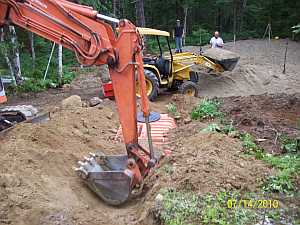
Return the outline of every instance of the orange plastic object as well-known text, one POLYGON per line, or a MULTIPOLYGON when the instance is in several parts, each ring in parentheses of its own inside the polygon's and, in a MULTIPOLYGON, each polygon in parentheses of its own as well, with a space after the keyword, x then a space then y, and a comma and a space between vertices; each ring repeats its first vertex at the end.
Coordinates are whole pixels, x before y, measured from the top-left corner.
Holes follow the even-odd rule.
MULTIPOLYGON (((168 140, 168 135, 171 129, 173 129, 177 127, 175 122, 173 118, 169 117, 168 114, 161 114, 161 117, 159 121, 153 122, 150 123, 151 127, 151 133, 153 144, 155 147, 164 149, 164 154, 169 155, 172 151, 168 144, 169 138, 168 140)), ((139 143, 147 143, 147 134, 146 125, 147 124, 138 122, 138 137, 139 143)), ((117 133, 116 138, 117 141, 122 141, 122 127, 120 126, 117 133)))
POLYGON ((109 98, 114 97, 113 87, 112 82, 107 82, 109 83, 102 83, 103 93, 103 94, 105 98, 109 98))

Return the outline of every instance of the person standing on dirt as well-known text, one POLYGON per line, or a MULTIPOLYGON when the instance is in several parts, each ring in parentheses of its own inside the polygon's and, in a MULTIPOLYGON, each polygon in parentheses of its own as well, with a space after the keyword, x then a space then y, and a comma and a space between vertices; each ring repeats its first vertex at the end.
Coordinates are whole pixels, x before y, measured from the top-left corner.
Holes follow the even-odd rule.
POLYGON ((177 20, 176 23, 175 32, 174 32, 176 47, 176 53, 182 53, 182 39, 184 35, 184 30, 183 26, 181 26, 180 20, 177 20))
POLYGON ((220 35, 218 31, 215 31, 214 35, 211 39, 210 42, 211 48, 222 48, 224 47, 224 43, 222 37, 221 39, 220 35))

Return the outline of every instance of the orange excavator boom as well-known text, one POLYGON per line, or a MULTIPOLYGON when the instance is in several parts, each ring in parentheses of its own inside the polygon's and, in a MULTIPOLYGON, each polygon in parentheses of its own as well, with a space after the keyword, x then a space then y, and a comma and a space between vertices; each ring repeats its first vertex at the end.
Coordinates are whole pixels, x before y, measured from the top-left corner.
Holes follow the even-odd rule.
POLYGON ((141 97, 143 115, 149 129, 149 107, 146 94, 145 79, 143 74, 142 47, 142 40, 135 26, 127 20, 119 20, 102 15, 90 7, 80 5, 63 0, 0 0, 0 26, 8 24, 14 24, 56 43, 75 52, 77 58, 80 63, 84 65, 99 65, 108 64, 110 74, 113 84, 116 102, 123 133, 124 142, 126 146, 127 154, 122 156, 112 156, 104 157, 106 160, 106 164, 102 165, 97 162, 97 155, 93 154, 83 162, 80 162, 80 167, 76 169, 85 180, 91 189, 97 193, 102 199, 111 204, 120 204, 127 200, 132 189, 138 184, 142 182, 143 178, 156 163, 151 143, 151 136, 149 131, 149 150, 145 150, 138 144, 137 125, 137 107, 135 85, 136 81, 135 70, 137 70, 142 92, 141 97), (111 25, 105 21, 112 23, 117 23, 119 29, 117 37, 111 25))

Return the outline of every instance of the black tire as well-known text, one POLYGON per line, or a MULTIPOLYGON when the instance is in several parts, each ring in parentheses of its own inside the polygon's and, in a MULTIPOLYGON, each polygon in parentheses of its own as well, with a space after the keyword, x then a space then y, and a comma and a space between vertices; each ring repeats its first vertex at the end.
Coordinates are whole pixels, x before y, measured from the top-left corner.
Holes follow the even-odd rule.
POLYGON ((198 83, 199 79, 199 77, 198 73, 194 71, 190 71, 190 81, 195 82, 193 83, 198 83))
POLYGON ((185 81, 179 88, 179 92, 182 94, 188 95, 196 97, 198 96, 198 87, 194 82, 190 81, 185 81))
POLYGON ((152 87, 151 93, 149 93, 147 94, 148 98, 150 101, 154 101, 157 98, 159 90, 159 83, 158 79, 155 74, 151 71, 146 69, 144 69, 144 73, 146 81, 146 82, 150 82, 150 83, 152 87))

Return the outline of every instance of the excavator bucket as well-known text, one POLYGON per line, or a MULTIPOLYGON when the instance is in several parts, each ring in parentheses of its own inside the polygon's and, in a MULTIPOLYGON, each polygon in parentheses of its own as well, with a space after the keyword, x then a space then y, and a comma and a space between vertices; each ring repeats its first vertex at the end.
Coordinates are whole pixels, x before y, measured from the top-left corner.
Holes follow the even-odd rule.
MULTIPOLYGON (((85 157, 83 161, 78 161, 79 167, 75 169, 90 189, 98 195, 102 200, 111 205, 120 205, 128 200, 131 196, 132 192, 135 187, 135 176, 136 172, 130 164, 134 160, 126 155, 120 155, 106 156, 99 152, 95 154, 90 153, 88 157, 85 157)), ((151 112, 150 117, 151 134, 154 147, 162 149, 167 156, 171 151, 171 149, 162 147, 168 143, 167 135, 170 130, 176 127, 175 121, 166 114, 159 114, 151 112)), ((137 120, 140 121, 137 123, 138 131, 138 139, 142 149, 146 148, 148 143, 146 126, 140 113, 139 112, 137 120)), ((120 127, 116 137, 117 142, 122 141, 122 129, 120 127)), ((142 154, 140 159, 142 160, 147 158, 146 154, 142 154)), ((155 152, 155 157, 158 161, 157 153, 159 152, 155 152)), ((144 173, 142 178, 147 175, 148 172, 144 173)), ((143 180, 139 180, 140 183, 143 180)))
POLYGON ((127 201, 132 191, 131 189, 131 185, 133 177, 131 172, 127 169, 128 159, 128 155, 123 155, 105 156, 101 154, 93 154, 91 152, 89 157, 85 157, 85 161, 78 161, 80 167, 75 169, 83 179, 90 189, 106 202, 111 205, 119 205, 127 201))

